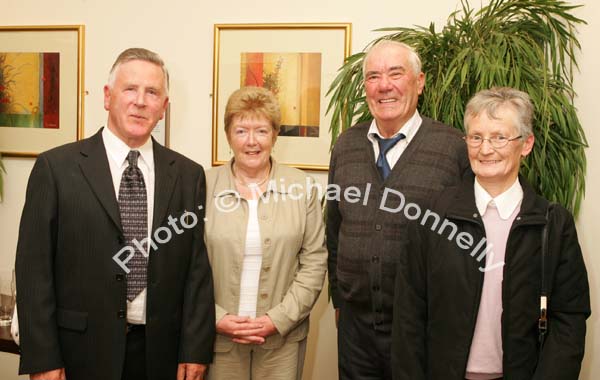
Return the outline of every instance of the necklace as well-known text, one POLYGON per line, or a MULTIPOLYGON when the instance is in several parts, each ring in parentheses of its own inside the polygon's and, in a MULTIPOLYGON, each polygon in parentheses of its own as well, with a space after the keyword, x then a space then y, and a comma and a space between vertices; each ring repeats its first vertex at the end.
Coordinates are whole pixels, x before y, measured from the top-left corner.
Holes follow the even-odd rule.
POLYGON ((258 188, 262 186, 267 180, 269 178, 268 174, 264 179, 259 182, 244 182, 234 176, 235 180, 235 182, 242 186, 250 188, 258 188))
POLYGON ((259 188, 266 182, 269 177, 270 171, 270 167, 265 178, 258 182, 245 182, 238 178, 235 172, 234 166, 232 164, 231 169, 232 167, 232 173, 234 177, 236 183, 242 186, 249 188, 259 188))

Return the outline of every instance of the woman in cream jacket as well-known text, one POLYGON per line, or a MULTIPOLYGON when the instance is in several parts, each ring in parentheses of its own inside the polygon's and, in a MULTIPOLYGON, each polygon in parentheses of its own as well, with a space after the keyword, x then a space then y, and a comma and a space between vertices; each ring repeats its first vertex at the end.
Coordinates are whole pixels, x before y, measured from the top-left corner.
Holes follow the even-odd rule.
POLYGON ((233 379, 281 379, 300 380, 305 352, 309 313, 318 297, 324 281, 327 257, 319 196, 314 180, 299 170, 277 164, 270 154, 279 132, 280 113, 277 101, 268 90, 257 87, 245 87, 233 93, 228 102, 225 113, 225 130, 234 158, 224 166, 211 170, 207 175, 207 205, 205 239, 214 277, 217 337, 214 363, 209 367, 208 380, 233 379))

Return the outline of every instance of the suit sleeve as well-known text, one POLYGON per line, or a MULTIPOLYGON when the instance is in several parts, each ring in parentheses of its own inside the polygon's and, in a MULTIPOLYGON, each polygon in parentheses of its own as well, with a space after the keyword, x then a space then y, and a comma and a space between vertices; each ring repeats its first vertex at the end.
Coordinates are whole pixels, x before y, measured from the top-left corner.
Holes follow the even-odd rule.
MULTIPOLYGON (((312 191, 306 198, 307 208, 306 222, 301 250, 298 255, 299 267, 292 284, 281 302, 272 309, 267 312, 280 334, 284 336, 308 316, 316 301, 322 288, 326 270, 327 254, 325 243, 321 205, 316 186, 312 186, 312 191)), ((283 207, 285 202, 281 203, 283 207)))
POLYGON ((23 374, 41 372, 64 367, 59 343, 56 316, 56 302, 54 288, 54 261, 57 243, 58 203, 56 182, 46 155, 41 154, 36 161, 29 179, 26 195, 26 200, 21 219, 15 265, 16 272, 18 317, 20 329, 21 357, 19 373, 23 374))
POLYGON ((212 362, 215 333, 215 306, 212 274, 203 237, 204 233, 204 224, 206 192, 206 185, 204 173, 201 168, 196 187, 195 205, 203 205, 198 216, 198 224, 194 231, 192 254, 188 271, 184 299, 182 321, 182 332, 179 357, 179 363, 195 363, 208 364, 212 362))
POLYGON ((549 252, 551 253, 555 246, 559 248, 558 261, 549 299, 548 310, 548 332, 539 364, 534 375, 533 380, 561 380, 578 379, 585 346, 586 318, 591 314, 588 278, 573 219, 571 215, 564 208, 557 206, 554 211, 555 219, 564 220, 564 224, 558 226, 558 230, 549 230, 550 237, 549 252))
POLYGON ((427 310, 427 257, 429 250, 424 240, 425 236, 421 227, 415 221, 408 225, 408 236, 412 237, 403 242, 396 273, 393 312, 392 337, 392 367, 394 380, 425 380, 427 364, 426 353, 426 328, 428 315, 427 310))
MULTIPOLYGON (((328 254, 327 264, 328 270, 329 288, 334 308, 339 308, 341 299, 338 292, 337 269, 337 259, 339 232, 342 220, 342 217, 339 210, 339 201, 334 198, 336 197, 331 197, 331 199, 327 199, 326 208, 326 242, 328 254)), ((335 147, 331 158, 328 179, 328 184, 334 184, 335 176, 336 154, 335 147)))

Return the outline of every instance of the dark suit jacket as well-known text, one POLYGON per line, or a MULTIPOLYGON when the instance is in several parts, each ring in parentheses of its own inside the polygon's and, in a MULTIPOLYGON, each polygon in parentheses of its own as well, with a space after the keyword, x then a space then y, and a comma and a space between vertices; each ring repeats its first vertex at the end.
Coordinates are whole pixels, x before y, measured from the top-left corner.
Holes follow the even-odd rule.
MULTIPOLYGON (((32 373, 65 367, 67 380, 117 380, 121 378, 126 340, 126 285, 124 272, 112 257, 125 245, 116 198, 101 132, 93 137, 53 149, 38 156, 30 176, 20 228, 16 260, 16 267, 21 348, 20 373, 32 373)), ((154 142, 155 180, 155 197, 152 233, 162 226, 171 231, 171 237, 149 255, 146 320, 146 354, 148 379, 175 379, 177 364, 181 362, 208 363, 212 360, 215 324, 212 276, 203 240, 205 191, 205 179, 202 167, 181 155, 154 142), (168 216, 176 217, 179 231, 183 229, 179 218, 186 210, 194 212, 198 221, 194 228, 185 229, 180 233, 169 224, 168 216)), ((162 227, 158 240, 167 240, 168 232, 162 227)), ((185 224, 193 223, 193 218, 189 217, 185 224)))

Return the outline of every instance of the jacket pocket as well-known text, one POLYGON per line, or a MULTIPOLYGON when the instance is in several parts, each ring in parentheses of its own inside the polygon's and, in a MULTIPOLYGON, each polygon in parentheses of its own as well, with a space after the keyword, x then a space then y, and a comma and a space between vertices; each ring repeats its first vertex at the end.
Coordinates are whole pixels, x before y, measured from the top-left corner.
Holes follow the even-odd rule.
POLYGON ((290 332, 286 336, 282 336, 278 333, 271 336, 267 337, 265 343, 260 346, 264 349, 276 349, 281 348, 284 344, 298 342, 302 340, 307 337, 309 328, 309 317, 304 320, 290 332))
POLYGON ((59 327, 75 331, 82 332, 86 331, 87 327, 87 323, 88 313, 58 308, 57 309, 57 323, 59 327))
POLYGON ((214 351, 218 353, 222 353, 231 351, 235 343, 232 342, 231 338, 228 337, 217 333, 215 342, 214 351))

